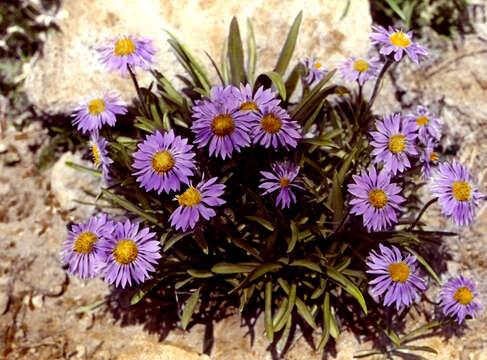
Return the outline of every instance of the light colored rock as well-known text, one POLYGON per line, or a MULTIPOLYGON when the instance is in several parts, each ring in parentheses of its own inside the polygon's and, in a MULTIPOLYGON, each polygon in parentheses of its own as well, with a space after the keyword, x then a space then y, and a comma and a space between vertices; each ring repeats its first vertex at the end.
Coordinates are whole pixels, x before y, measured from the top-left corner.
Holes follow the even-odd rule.
POLYGON ((43 307, 44 303, 43 295, 40 294, 33 297, 32 297, 31 301, 33 306, 38 309, 42 307, 43 307))
MULTIPOLYGON (((70 162, 87 167, 93 167, 91 163, 81 159, 78 154, 68 153, 64 153, 59 159, 52 168, 50 173, 51 187, 52 191, 59 203, 61 209, 66 210, 71 210, 77 207, 83 207, 75 200, 87 200, 87 193, 97 195, 100 190, 101 183, 101 179, 90 174, 76 170, 67 166, 66 162, 70 162)), ((88 207, 87 211, 92 211, 92 207, 88 207)))
POLYGON ((206 355, 197 353, 175 345, 165 344, 159 344, 141 339, 136 340, 126 347, 116 356, 115 360, 178 360, 182 359, 187 360, 209 360, 210 358, 206 355))
POLYGON ((9 302, 9 296, 6 292, 6 290, 7 289, 4 288, 0 289, 0 315, 3 315, 7 310, 9 302))
MULTIPOLYGON (((246 19, 252 18, 258 51, 258 65, 260 70, 272 70, 293 19, 302 8, 304 16, 292 65, 306 56, 315 56, 328 67, 333 67, 345 56, 364 53, 370 48, 368 39, 371 22, 368 0, 354 0, 349 8, 347 15, 342 18, 346 5, 346 1, 331 1, 324 3, 320 0, 301 1, 257 0, 242 1, 192 0, 173 1, 157 0, 131 0, 120 2, 101 0, 63 1, 57 21, 62 31, 49 36, 44 48, 44 56, 32 64, 25 83, 25 89, 30 99, 40 110, 52 113, 71 112, 75 104, 84 96, 94 95, 108 89, 115 89, 122 93, 124 99, 129 102, 135 95, 130 79, 120 77, 117 73, 108 75, 97 61, 95 48, 109 39, 124 34, 134 34, 152 38, 159 51, 156 57, 156 66, 171 80, 183 70, 170 50, 163 29, 168 29, 176 33, 205 65, 210 76, 216 81, 216 75, 204 51, 206 51, 219 63, 232 16, 238 17, 244 44, 247 32, 246 19)), ((142 84, 148 84, 149 76, 140 71, 142 84)))

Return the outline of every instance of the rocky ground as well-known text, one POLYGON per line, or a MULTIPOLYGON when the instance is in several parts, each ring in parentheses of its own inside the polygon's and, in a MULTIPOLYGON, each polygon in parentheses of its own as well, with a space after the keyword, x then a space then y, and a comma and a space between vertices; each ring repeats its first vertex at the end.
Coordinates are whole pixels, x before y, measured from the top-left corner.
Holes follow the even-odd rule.
MULTIPOLYGON (((21 133, 10 128, 0 133, 0 359, 221 359, 255 360, 273 358, 268 349, 261 318, 256 319, 253 327, 242 326, 237 314, 231 313, 216 323, 194 325, 188 333, 178 329, 167 329, 161 325, 169 315, 162 313, 132 316, 124 298, 111 293, 107 285, 98 279, 84 281, 68 276, 60 261, 59 252, 67 233, 66 224, 85 220, 93 210, 93 206, 77 203, 76 199, 91 201, 87 194, 98 192, 100 184, 94 177, 73 170, 65 165, 66 161, 83 162, 76 154, 66 154, 51 168, 39 173, 36 155, 41 146, 50 140, 39 123, 34 123, 21 133), (211 339, 210 347, 202 339, 211 339)), ((385 80, 376 108, 378 113, 412 109, 420 103, 442 111, 441 117, 445 125, 444 150, 472 168, 482 193, 487 193, 487 70, 486 64, 487 45, 482 27, 479 23, 480 34, 449 44, 442 44, 432 48, 431 57, 421 68, 407 62, 385 80)), ((87 77, 86 91, 96 90, 95 79, 86 74, 95 71, 91 62, 88 67, 67 67, 82 52, 94 45, 78 30, 87 25, 94 38, 100 36, 97 29, 109 26, 112 21, 116 30, 124 29, 122 19, 129 19, 132 29, 143 25, 130 21, 130 8, 111 10, 101 2, 90 0, 92 7, 104 12, 103 21, 88 25, 89 13, 74 2, 62 10, 64 25, 73 24, 72 29, 56 36, 55 41, 47 44, 48 54, 33 67, 26 86, 32 101, 40 108, 49 108, 65 112, 77 99, 73 96, 83 77, 87 77), (63 76, 73 71, 72 79, 63 80, 63 76)), ((487 305, 487 205, 484 201, 474 225, 460 231, 460 236, 446 240, 446 247, 452 258, 446 265, 450 274, 462 273, 476 278, 479 282, 480 299, 487 305)), ((436 336, 423 339, 414 344, 432 346, 440 353, 436 356, 425 353, 425 359, 487 360, 487 310, 466 327, 449 333, 448 337, 436 336)), ((349 360, 357 351, 370 348, 371 342, 359 340, 352 334, 344 333, 323 359, 349 360)), ((285 354, 285 360, 322 359, 302 336, 285 354)), ((334 34, 337 46, 326 51, 348 56, 364 40, 359 36, 343 42, 341 34, 334 34)), ((460 230, 441 217, 438 208, 432 207, 424 216, 433 229, 460 230)), ((313 24, 308 24, 302 39, 309 38, 301 51, 313 49, 313 24)), ((210 17, 216 10, 213 1, 200 1, 198 7, 210 17)), ((269 48, 277 46, 266 40, 260 50, 263 57, 270 58, 269 48)), ((165 13, 163 2, 145 2, 157 10, 157 14, 165 13)), ((224 24, 219 20, 210 32, 211 38, 222 31, 224 24)), ((357 25, 364 31, 368 31, 370 19, 363 16, 357 25)), ((421 316, 414 313, 408 322, 411 327, 421 322, 421 316)), ((130 96, 129 90, 118 80, 107 78, 103 81, 118 81, 119 90, 130 96)), ((244 14, 256 16, 259 10, 254 3, 244 14)), ((208 51, 218 55, 219 48, 212 39, 208 51)), ((229 2, 226 16, 235 11, 236 2, 229 2)), ((284 29, 284 22, 273 18, 275 23, 284 29)), ((172 25, 176 26, 180 18, 175 14, 172 25)), ((258 23, 259 31, 263 32, 266 24, 258 23)), ((356 16, 363 12, 361 0, 356 16)), ((192 2, 184 2, 184 6, 191 10, 192 2)), ((341 24, 340 33, 346 33, 346 26, 341 24)), ((431 295, 435 295, 438 289, 432 288, 431 295)), ((169 67, 175 65, 171 62, 164 62, 169 67)), ((153 29, 157 19, 151 19, 153 29)))

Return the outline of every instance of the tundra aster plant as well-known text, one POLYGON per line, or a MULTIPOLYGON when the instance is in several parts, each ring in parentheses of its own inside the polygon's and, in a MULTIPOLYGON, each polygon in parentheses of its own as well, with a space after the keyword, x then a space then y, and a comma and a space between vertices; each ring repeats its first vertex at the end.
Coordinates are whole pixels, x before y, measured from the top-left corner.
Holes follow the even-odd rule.
MULTIPOLYGON (((122 210, 72 227, 62 253, 71 272, 85 278, 97 275, 122 291, 133 295, 131 303, 149 312, 155 302, 142 299, 160 298, 163 303, 177 298, 171 313, 180 315, 179 325, 184 329, 228 306, 238 306, 244 318, 262 309, 267 337, 274 351, 281 354, 290 346, 297 322, 303 331, 316 330, 322 338, 315 347, 324 352, 327 344, 347 329, 369 336, 387 335, 392 341, 388 346, 368 353, 396 354, 425 348, 407 345, 418 331, 423 335, 455 317, 459 325, 468 322, 481 308, 472 280, 460 277, 450 281, 442 289, 441 302, 444 318, 431 314, 421 330, 405 335, 403 321, 412 306, 428 309, 423 294, 431 287, 439 288, 442 253, 438 247, 446 236, 456 235, 431 228, 421 216, 437 200, 445 216, 454 220, 451 226, 466 226, 475 221, 475 211, 484 198, 467 169, 446 154, 434 152, 440 138, 441 120, 429 109, 418 107, 417 113, 374 113, 374 104, 382 78, 393 61, 402 62, 406 55, 413 60, 399 64, 419 68, 418 60, 428 55, 425 48, 413 41, 412 32, 373 27, 372 44, 379 45, 378 53, 366 58, 350 53, 341 65, 341 74, 352 83, 350 88, 333 83, 336 70, 309 60, 298 62, 288 73, 302 18, 301 12, 293 24, 274 67, 256 75, 256 48, 250 26, 246 57, 236 18, 231 22, 226 55, 221 65, 212 59, 215 82, 197 59, 175 36, 168 32, 170 45, 184 72, 179 77, 185 85, 181 90, 158 70, 151 41, 129 36, 100 45, 102 61, 134 84, 135 104, 119 123, 115 118, 127 110, 111 107, 111 99, 98 98, 76 110, 74 126, 91 136, 95 166, 110 174, 110 182, 95 199, 98 210, 106 204, 122 210), (147 87, 140 86, 133 66, 150 69, 154 81, 147 87), (431 175, 431 183, 420 196, 430 201, 421 205, 417 189, 431 175), (296 92, 300 80, 303 85, 301 95, 296 92)), ((99 175, 100 170, 87 169, 99 175)))

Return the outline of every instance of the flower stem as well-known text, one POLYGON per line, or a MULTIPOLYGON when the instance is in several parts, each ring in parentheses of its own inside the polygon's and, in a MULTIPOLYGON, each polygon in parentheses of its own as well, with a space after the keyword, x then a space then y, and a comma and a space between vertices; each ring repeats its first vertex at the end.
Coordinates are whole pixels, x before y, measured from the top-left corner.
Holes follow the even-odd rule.
POLYGON ((387 70, 393 62, 391 59, 387 58, 382 69, 378 76, 374 87, 373 92, 369 101, 369 108, 371 108, 374 102, 377 95, 379 86, 387 70))
POLYGON ((130 65, 128 64, 127 63, 127 68, 129 72, 131 78, 133 82, 136 89, 137 94, 145 117, 149 119, 151 119, 150 115, 147 109, 146 108, 144 98, 143 98, 141 90, 136 79, 135 73, 133 71, 130 65))
POLYGON ((415 220, 408 229, 408 231, 412 231, 417 224, 428 207, 435 203, 438 199, 439 198, 434 198, 427 203, 425 205, 415 220))

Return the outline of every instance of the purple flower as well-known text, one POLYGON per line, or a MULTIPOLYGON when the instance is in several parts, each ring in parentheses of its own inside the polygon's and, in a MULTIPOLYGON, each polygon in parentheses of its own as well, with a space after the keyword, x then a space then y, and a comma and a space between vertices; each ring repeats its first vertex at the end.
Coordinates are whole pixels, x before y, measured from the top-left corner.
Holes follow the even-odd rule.
POLYGON ((276 206, 279 206, 283 209, 290 206, 291 202, 296 203, 296 197, 291 188, 292 187, 303 189, 303 187, 295 183, 296 178, 299 172, 299 167, 291 162, 287 161, 285 162, 273 164, 272 169, 274 173, 263 171, 259 172, 264 175, 258 188, 265 189, 264 195, 271 193, 277 190, 280 190, 276 200, 276 206))
POLYGON ((476 289, 477 285, 472 278, 466 278, 462 276, 450 278, 442 288, 440 296, 440 305, 443 309, 443 313, 447 316, 456 316, 456 321, 460 325, 468 314, 474 319, 476 312, 477 312, 483 309, 482 304, 478 301, 473 300, 477 297, 476 289))
POLYGON ((408 156, 418 155, 415 144, 415 140, 417 136, 414 124, 404 120, 399 113, 383 117, 384 121, 376 120, 376 126, 378 131, 372 131, 370 134, 374 140, 369 143, 375 148, 371 153, 374 157, 374 163, 384 162, 386 169, 396 175, 397 171, 402 172, 411 166, 408 156))
POLYGON ((172 190, 180 191, 180 183, 189 184, 189 177, 193 176, 193 170, 195 166, 193 158, 196 154, 191 151, 193 146, 188 144, 188 140, 179 136, 175 136, 173 130, 163 134, 158 131, 152 135, 148 135, 145 141, 138 145, 138 151, 133 154, 135 160, 132 165, 137 171, 132 175, 137 176, 137 181, 148 191, 155 189, 159 194, 163 191, 168 193, 172 190))
POLYGON ((368 283, 373 286, 372 291, 376 297, 385 293, 384 302, 384 306, 396 305, 397 311, 404 306, 410 306, 418 296, 418 291, 424 291, 426 288, 423 280, 420 276, 415 264, 417 259, 411 255, 407 255, 404 259, 397 247, 393 246, 391 249, 379 244, 381 254, 371 251, 367 260, 366 264, 368 268, 367 273, 379 276, 368 283))
POLYGON ((401 209, 400 204, 406 200, 399 195, 401 188, 396 184, 391 182, 390 174, 383 169, 378 175, 375 166, 372 166, 369 172, 362 170, 361 175, 353 175, 354 184, 348 184, 348 190, 353 196, 352 200, 348 203, 352 206, 350 214, 363 215, 363 223, 369 232, 373 229, 375 231, 379 231, 393 224, 397 223, 397 216, 396 211, 401 209))
POLYGON ((415 114, 406 115, 405 118, 407 121, 411 121, 415 126, 415 130, 418 131, 419 138, 423 144, 426 144, 430 137, 436 141, 440 140, 441 134, 442 126, 438 118, 426 108, 422 106, 418 106, 415 114))
POLYGON ((214 177, 205 182, 204 177, 202 180, 196 187, 191 186, 183 193, 175 198, 179 203, 180 206, 172 213, 169 219, 171 226, 177 230, 181 228, 184 232, 188 228, 194 228, 201 215, 204 219, 208 220, 216 215, 216 212, 210 207, 218 206, 224 204, 225 200, 221 199, 220 197, 224 192, 225 185, 219 183, 215 184, 218 178, 214 177))
POLYGON ((424 179, 428 180, 431 176, 432 170, 432 166, 437 164, 438 157, 438 153, 433 151, 436 146, 436 142, 433 139, 429 138, 428 139, 424 149, 420 153, 420 163, 422 163, 421 172, 424 179))
POLYGON ((341 76, 351 82, 358 80, 359 84, 362 85, 367 81, 372 78, 376 77, 378 72, 380 62, 380 58, 375 58, 368 60, 364 58, 358 58, 354 56, 350 56, 347 60, 340 64, 338 68, 341 74, 341 76))
POLYGON ((373 31, 370 36, 372 40, 372 45, 381 45, 380 52, 381 54, 388 55, 394 52, 394 60, 398 62, 402 59, 404 52, 416 63, 419 63, 419 56, 427 56, 427 50, 424 46, 419 45, 412 40, 413 35, 412 31, 405 33, 399 30, 397 30, 391 27, 387 30, 381 26, 372 26, 373 31))
POLYGON ((309 58, 305 58, 304 63, 306 68, 307 74, 303 79, 305 85, 310 86, 313 82, 322 80, 324 76, 324 75, 327 71, 320 62, 309 58))
POLYGON ((234 150, 240 152, 240 148, 250 145, 248 122, 246 112, 240 110, 236 99, 231 92, 231 87, 213 87, 211 99, 198 101, 193 107, 193 116, 194 120, 191 129, 196 136, 195 142, 200 149, 209 143, 209 153, 211 157, 215 153, 216 158, 219 155, 224 159, 231 156, 234 150))
POLYGON ((243 111, 247 112, 254 111, 259 111, 264 105, 274 106, 278 105, 281 101, 276 98, 276 95, 269 89, 264 89, 261 85, 253 95, 252 90, 249 84, 244 85, 240 84, 240 89, 236 87, 232 87, 232 93, 235 98, 237 102, 237 106, 243 111))
POLYGON ((433 175, 433 183, 431 187, 432 193, 438 197, 438 202, 441 207, 444 216, 453 218, 456 224, 460 226, 468 225, 474 219, 475 207, 479 207, 479 201, 484 197, 472 183, 471 177, 466 167, 460 164, 454 162, 452 163, 441 163, 433 175))
POLYGON ((107 148, 108 142, 96 132, 93 132, 90 137, 91 146, 92 146, 93 161, 95 166, 102 169, 102 174, 106 182, 111 182, 111 177, 109 173, 110 171, 110 165, 113 161, 108 155, 107 148))
POLYGON ((101 97, 92 99, 88 101, 84 101, 76 108, 71 116, 74 117, 72 124, 75 126, 83 133, 91 132, 99 130, 103 125, 107 124, 110 126, 114 126, 116 122, 116 115, 121 114, 125 114, 127 111, 125 103, 123 103, 115 93, 106 93, 101 97))
POLYGON ((69 272, 72 274, 77 273, 78 276, 83 279, 96 276, 98 272, 97 267, 98 260, 103 257, 103 252, 100 246, 105 242, 108 236, 110 236, 114 229, 114 225, 112 221, 107 221, 105 213, 99 217, 91 217, 86 223, 82 224, 72 225, 71 229, 65 242, 64 247, 60 254, 63 256, 63 262, 69 264, 69 272))
POLYGON ((100 60, 107 68, 109 72, 119 70, 122 76, 126 76, 128 72, 127 65, 130 65, 133 71, 135 71, 134 67, 139 66, 145 70, 149 69, 149 65, 153 64, 153 57, 156 51, 152 43, 152 40, 145 38, 136 38, 130 35, 117 39, 110 40, 112 43, 108 46, 99 47, 97 50, 100 56, 100 60))
POLYGON ((149 228, 143 228, 139 230, 139 223, 131 223, 128 219, 124 223, 120 222, 116 224, 114 230, 104 243, 100 246, 104 253, 104 260, 98 264, 101 273, 110 285, 114 283, 117 288, 120 284, 124 289, 127 283, 131 286, 133 280, 137 283, 141 283, 150 278, 149 272, 156 271, 152 264, 157 264, 159 258, 161 258, 159 241, 155 240, 155 233, 149 232, 149 228))
POLYGON ((279 144, 287 149, 289 146, 295 148, 299 139, 301 139, 299 124, 295 121, 291 120, 289 114, 279 106, 275 105, 266 105, 262 107, 261 111, 250 114, 252 121, 252 132, 251 134, 254 144, 260 144, 267 148, 272 145, 276 151, 279 144))

